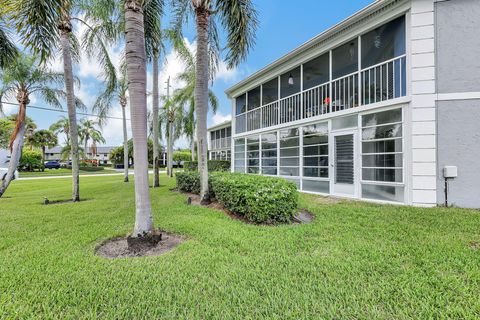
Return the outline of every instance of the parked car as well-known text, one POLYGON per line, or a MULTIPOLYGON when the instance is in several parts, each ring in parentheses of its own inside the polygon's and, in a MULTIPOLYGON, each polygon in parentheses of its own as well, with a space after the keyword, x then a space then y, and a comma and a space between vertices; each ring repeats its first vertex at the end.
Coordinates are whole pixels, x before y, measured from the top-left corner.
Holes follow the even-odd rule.
POLYGON ((59 162, 55 161, 49 161, 44 163, 46 164, 44 165, 46 169, 60 169, 61 165, 59 162))

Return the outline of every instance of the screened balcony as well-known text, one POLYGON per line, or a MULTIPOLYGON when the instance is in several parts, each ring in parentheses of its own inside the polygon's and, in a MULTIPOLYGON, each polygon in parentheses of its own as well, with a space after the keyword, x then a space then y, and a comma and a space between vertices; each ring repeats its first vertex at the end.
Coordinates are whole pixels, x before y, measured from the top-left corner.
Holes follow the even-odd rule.
POLYGON ((270 127, 291 122, 359 107, 394 99, 406 96, 406 46, 405 17, 402 16, 325 53, 235 98, 235 130, 236 134, 270 127))

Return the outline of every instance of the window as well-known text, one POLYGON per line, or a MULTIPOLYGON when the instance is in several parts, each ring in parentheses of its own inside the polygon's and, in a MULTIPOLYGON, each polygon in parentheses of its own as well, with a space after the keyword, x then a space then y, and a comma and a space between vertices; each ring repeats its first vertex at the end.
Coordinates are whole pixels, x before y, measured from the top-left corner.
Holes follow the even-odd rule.
POLYGON ((337 48, 332 51, 332 78, 335 79, 352 73, 358 70, 358 41, 359 40, 355 39, 337 48))
POLYGON ((277 175, 277 133, 270 133, 268 134, 263 134, 261 138, 262 140, 262 174, 267 175, 277 175))
POLYGON ((281 98, 283 98, 299 92, 300 92, 301 88, 300 87, 300 67, 298 67, 294 69, 281 75, 281 86, 280 90, 281 98))
POLYGON ((403 183, 402 113, 402 109, 395 109, 395 110, 380 112, 362 116, 362 197, 380 200, 397 201, 402 202, 404 197, 404 187, 398 185, 403 183))
POLYGON ((252 110, 257 108, 260 107, 260 87, 257 87, 249 91, 248 92, 248 101, 247 106, 248 110, 252 110))
POLYGON ((245 173, 245 139, 241 138, 243 139, 235 139, 234 144, 234 171, 236 172, 245 173))
POLYGON ((246 94, 244 94, 239 96, 235 98, 236 107, 236 115, 238 115, 246 112, 246 94))
POLYGON ((300 156, 299 147, 299 129, 294 127, 293 129, 283 130, 279 132, 280 136, 280 170, 279 174, 282 176, 299 176, 299 154, 300 156))
POLYGON ((361 47, 362 45, 362 68, 366 68, 383 62, 405 54, 406 50, 406 38, 405 17, 403 16, 390 22, 389 22, 362 36, 361 47))
POLYGON ((324 178, 328 178, 329 176, 328 129, 328 123, 324 122, 325 123, 316 124, 309 126, 303 128, 303 173, 304 177, 324 178))
POLYGON ((257 136, 253 137, 249 137, 245 140, 247 140, 247 173, 256 174, 260 173, 259 167, 260 169, 260 161, 259 138, 260 137, 257 136))
POLYGON ((278 100, 278 78, 275 78, 267 82, 262 85, 262 105, 265 105, 273 102, 278 100))
POLYGON ((312 60, 307 62, 303 66, 303 90, 309 89, 329 81, 329 54, 327 53, 312 60))

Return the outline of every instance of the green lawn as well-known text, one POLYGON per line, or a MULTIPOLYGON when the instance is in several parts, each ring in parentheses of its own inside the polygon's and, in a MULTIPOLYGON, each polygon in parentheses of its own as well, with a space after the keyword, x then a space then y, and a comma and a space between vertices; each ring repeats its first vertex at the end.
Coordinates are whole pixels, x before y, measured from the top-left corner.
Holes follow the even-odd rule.
MULTIPOLYGON (((59 168, 61 169, 45 169, 45 171, 41 172, 42 171, 28 172, 20 172, 19 174, 20 178, 34 177, 57 176, 67 176, 71 175, 71 169, 59 168)), ((93 174, 105 174, 120 173, 110 168, 105 168, 104 170, 100 171, 84 171, 80 170, 80 175, 93 174)))
POLYGON ((155 222, 158 227, 187 236, 189 240, 164 256, 130 259, 108 260, 94 255, 94 247, 105 239, 130 232, 134 222, 133 183, 123 183, 121 176, 81 178, 81 192, 86 201, 75 204, 40 205, 45 195, 52 200, 67 199, 71 192, 70 181, 63 179, 14 181, 4 198, 0 200, 0 319, 18 318, 67 319, 90 318, 113 319, 374 319, 430 319, 435 318, 472 319, 480 317, 480 250, 471 247, 480 242, 480 212, 475 210, 410 208, 350 202, 329 203, 316 196, 301 195, 301 205, 317 215, 314 224, 273 227, 246 225, 212 209, 185 205, 185 196, 168 191, 173 185, 172 179, 160 189, 151 189, 155 222))

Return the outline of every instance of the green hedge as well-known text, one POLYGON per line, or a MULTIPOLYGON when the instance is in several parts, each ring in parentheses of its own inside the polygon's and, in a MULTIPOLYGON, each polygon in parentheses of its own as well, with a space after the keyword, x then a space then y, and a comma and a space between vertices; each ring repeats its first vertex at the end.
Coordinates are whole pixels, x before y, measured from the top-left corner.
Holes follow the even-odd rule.
MULTIPOLYGON (((216 172, 220 171, 225 172, 229 172, 231 168, 231 163, 230 161, 222 160, 208 160, 208 166, 209 172, 216 172)), ((198 169, 198 162, 196 161, 185 161, 184 164, 184 169, 190 171, 197 171, 198 169)))
MULTIPOLYGON (((211 186, 210 190, 224 207, 231 211, 244 217, 251 222, 272 224, 290 222, 297 211, 298 203, 298 192, 295 184, 286 180, 281 178, 250 175, 235 173, 217 173, 210 174, 209 182, 211 186)), ((176 173, 177 187, 182 191, 196 193, 200 192, 200 180, 198 172, 190 171, 176 173)))

